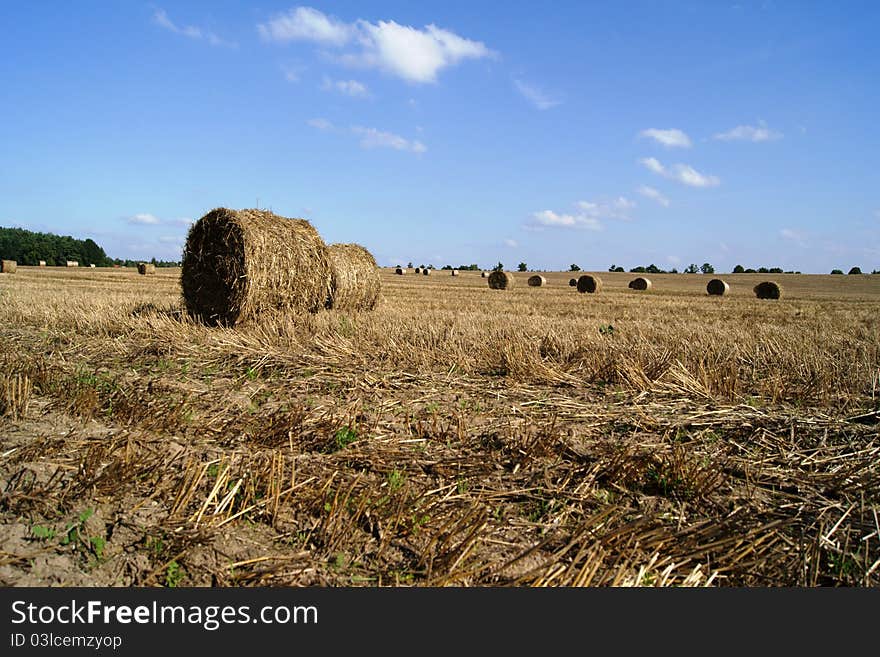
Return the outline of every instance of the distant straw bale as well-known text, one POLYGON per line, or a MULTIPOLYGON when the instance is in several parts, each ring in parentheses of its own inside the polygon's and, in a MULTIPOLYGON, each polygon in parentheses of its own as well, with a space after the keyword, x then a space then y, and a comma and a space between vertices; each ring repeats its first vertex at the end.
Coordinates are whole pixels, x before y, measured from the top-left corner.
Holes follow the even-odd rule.
POLYGON ((539 287, 543 286, 547 284, 547 280, 544 276, 540 275, 534 275, 529 277, 527 281, 527 285, 533 287, 539 287))
POLYGON ((729 284, 720 279, 711 279, 707 285, 707 291, 709 295, 716 295, 721 296, 726 295, 729 291, 729 284))
POLYGON ((66 262, 66 266, 69 267, 78 267, 79 265, 78 261, 74 260, 67 260, 66 262))
POLYGON ((422 270, 422 274, 426 276, 430 275, 432 270, 426 267, 422 270))
POLYGON ((764 281, 755 286, 753 290, 758 299, 779 299, 782 295, 782 289, 780 285, 773 281, 764 281))
POLYGON ((451 271, 451 276, 456 276, 458 275, 458 271, 454 269, 452 270, 451 271))
POLYGON ((266 210, 216 208, 202 217, 190 227, 183 253, 181 284, 187 311, 208 323, 231 326, 252 319, 267 311, 296 312, 316 312, 324 308, 331 296, 332 268, 327 247, 314 227, 307 220, 282 217, 266 210))
POLYGON ((415 274, 417 275, 421 273, 421 269, 420 267, 416 267, 414 271, 415 274))
POLYGON ((628 288, 635 290, 643 291, 651 289, 652 285, 651 281, 649 279, 642 277, 637 277, 628 284, 628 288))
POLYGON ((46 265, 46 261, 44 260, 40 260, 39 262, 39 266, 41 267, 45 267, 46 265))
POLYGON ((601 291, 602 286, 602 282, 599 277, 586 274, 579 276, 576 286, 579 293, 597 293, 601 291))
POLYGON ((486 278, 488 275, 486 271, 481 271, 481 276, 482 278, 486 278))
POLYGON ((395 270, 395 274, 398 275, 403 275, 406 273, 406 269, 405 269, 401 267, 397 267, 395 270))
POLYGON ((356 244, 332 244, 328 248, 331 264, 332 277, 331 294, 327 307, 339 310, 372 310, 378 301, 381 285, 377 264, 372 254, 363 246, 356 244))
POLYGON ((573 278, 572 277, 569 281, 569 286, 574 287, 576 287, 578 282, 577 279, 573 278))
POLYGON ((139 275, 154 275, 156 272, 156 266, 151 263, 138 263, 137 268, 139 275))
POLYGON ((7 260, 3 259, 5 260, 0 261, 0 272, 9 274, 16 273, 17 267, 17 261, 13 260, 7 260))
POLYGON ((492 271, 488 276, 488 285, 490 289, 496 289, 500 290, 511 289, 515 284, 515 280, 511 273, 501 271, 492 271))

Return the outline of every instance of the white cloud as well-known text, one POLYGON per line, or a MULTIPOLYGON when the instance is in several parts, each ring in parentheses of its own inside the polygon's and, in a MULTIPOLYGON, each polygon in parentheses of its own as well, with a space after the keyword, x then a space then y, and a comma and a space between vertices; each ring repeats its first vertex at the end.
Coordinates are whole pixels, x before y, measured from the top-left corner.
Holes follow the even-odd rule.
POLYGON ((726 132, 715 134, 712 139, 726 141, 739 141, 762 142, 779 139, 783 137, 781 133, 770 130, 764 121, 759 121, 758 126, 744 125, 738 126, 726 132))
POLYGON ((367 86, 355 80, 335 80, 325 77, 321 88, 326 91, 335 91, 353 97, 369 97, 367 86))
POLYGON ((125 220, 130 224, 139 225, 157 225, 161 223, 160 219, 149 213, 140 213, 129 217, 125 220))
POLYGON ((174 33, 187 37, 194 40, 203 40, 214 46, 237 47, 236 43, 227 41, 221 38, 211 31, 195 26, 179 26, 170 20, 166 12, 162 9, 157 9, 153 15, 153 22, 163 28, 174 33))
POLYGON ((579 201, 576 205, 581 211, 582 216, 593 219, 614 219, 630 221, 629 211, 636 207, 636 202, 621 196, 609 201, 600 200, 596 201, 579 201))
POLYGON ((299 40, 312 42, 323 46, 340 48, 351 46, 355 50, 342 53, 338 59, 341 63, 366 68, 375 68, 413 83, 434 83, 440 71, 467 59, 477 59, 496 56, 484 43, 461 37, 454 33, 431 24, 421 29, 399 24, 393 21, 380 21, 373 23, 363 20, 347 24, 310 7, 297 7, 286 14, 278 15, 267 23, 258 25, 258 31, 266 41, 283 42, 299 40))
POLYGON ((526 83, 518 79, 513 79, 514 86, 520 94, 539 110, 546 110, 562 104, 560 100, 553 98, 549 96, 541 90, 534 86, 526 83))
POLYGON ((669 207, 670 203, 669 199, 664 196, 659 190, 645 185, 643 185, 638 188, 638 193, 653 200, 664 207, 669 207))
POLYGON ((547 227, 578 228, 598 231, 601 230, 601 224, 598 218, 582 213, 577 215, 567 214, 559 214, 551 210, 543 210, 532 214, 531 219, 531 227, 547 227))
POLYGON ((183 238, 179 236, 158 236, 158 241, 163 244, 182 245, 183 241, 183 238))
POLYGON ((297 7, 284 14, 279 14, 267 23, 258 25, 258 31, 265 40, 281 42, 299 40, 310 41, 324 45, 341 46, 349 42, 356 35, 353 27, 310 7, 297 7))
POLYGON ((712 175, 702 174, 689 165, 683 164, 676 164, 671 167, 666 167, 654 157, 649 158, 643 158, 639 160, 641 164, 653 172, 669 179, 675 180, 683 184, 694 187, 713 187, 720 185, 720 179, 712 175))
POLYGON ((194 223, 194 220, 190 218, 178 218, 167 222, 171 224, 188 228, 194 223))
POLYGON ((518 246, 518 242, 512 239, 508 238, 504 240, 504 245, 510 248, 517 248, 518 246))
POLYGON ((640 131, 640 136, 650 138, 666 147, 673 148, 677 147, 682 148, 687 148, 691 147, 692 143, 688 135, 678 129, 660 129, 652 128, 640 131))
POLYGON ((323 118, 314 118, 308 120, 307 123, 310 126, 319 130, 328 131, 333 129, 333 124, 329 121, 323 118))
POLYGON ((374 128, 367 128, 359 126, 351 126, 352 133, 361 137, 360 144, 363 148, 369 149, 374 148, 388 148, 420 154, 426 152, 427 148, 420 141, 407 139, 391 132, 381 131, 374 128))
POLYGON ((780 237, 786 240, 794 243, 798 246, 803 247, 807 246, 806 238, 804 234, 798 231, 788 228, 784 228, 779 231, 780 237))

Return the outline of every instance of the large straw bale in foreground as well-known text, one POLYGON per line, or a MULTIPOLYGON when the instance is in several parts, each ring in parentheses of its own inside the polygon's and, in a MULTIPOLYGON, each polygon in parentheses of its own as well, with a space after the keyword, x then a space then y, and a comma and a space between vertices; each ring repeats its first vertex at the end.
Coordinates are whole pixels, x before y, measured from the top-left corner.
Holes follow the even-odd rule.
POLYGON ((139 275, 154 275, 156 272, 156 266, 151 263, 138 263, 137 268, 139 275))
POLYGON ((527 281, 528 286, 535 287, 539 287, 547 285, 547 280, 544 276, 540 275, 534 275, 529 277, 527 281))
POLYGON ((217 208, 206 214, 190 228, 183 254, 181 281, 187 312, 213 324, 232 325, 253 318, 265 311, 315 312, 325 307, 331 297, 332 271, 327 247, 313 226, 306 220, 283 217, 264 210, 217 208))
POLYGON ((503 290, 512 288, 515 284, 515 280, 511 273, 500 271, 492 271, 488 276, 488 285, 490 289, 494 289, 503 290))
POLYGON ((764 281, 755 286, 753 290, 758 299, 779 299, 782 294, 782 289, 780 285, 773 281, 764 281))
POLYGON ((328 248, 331 264, 332 281, 331 288, 331 295, 328 307, 340 310, 372 310, 378 301, 381 285, 377 264, 371 253, 361 245, 352 244, 332 244, 328 248))
POLYGON ((726 295, 729 291, 729 284, 721 279, 711 279, 707 285, 707 293, 710 295, 714 295, 721 296, 726 295))
POLYGON ((17 261, 13 260, 2 260, 0 263, 0 272, 5 273, 16 273, 17 267, 17 261))
POLYGON ((578 292, 585 293, 596 293, 600 292, 603 283, 599 277, 586 274, 579 276, 576 287, 578 292))

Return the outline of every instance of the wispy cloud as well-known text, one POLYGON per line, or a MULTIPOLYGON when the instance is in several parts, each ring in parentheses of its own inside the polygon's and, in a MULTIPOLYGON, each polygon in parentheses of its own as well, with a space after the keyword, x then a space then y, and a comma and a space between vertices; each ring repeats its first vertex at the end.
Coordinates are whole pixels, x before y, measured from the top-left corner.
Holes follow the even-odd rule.
POLYGON ((535 107, 540 110, 546 110, 560 105, 561 101, 556 98, 550 96, 534 85, 528 84, 514 77, 513 82, 515 87, 519 93, 535 107))
POLYGON ((643 130, 639 133, 641 137, 649 138, 664 146, 671 148, 690 148, 692 143, 688 135, 678 129, 661 129, 652 128, 643 130))
POLYGON ((352 133, 360 137, 360 144, 364 149, 381 148, 390 148, 395 150, 412 152, 418 154, 426 152, 427 148, 420 141, 414 140, 409 140, 399 135, 393 133, 372 128, 357 126, 351 126, 352 133))
POLYGON ((322 118, 314 118, 307 121, 307 125, 322 131, 327 131, 332 130, 334 126, 331 122, 326 119, 322 118))
POLYGON ((326 91, 334 91, 341 94, 356 98, 365 98, 369 96, 369 92, 366 86, 362 83, 355 80, 333 80, 325 75, 321 88, 326 91))
POLYGON ((340 63, 358 67, 377 69, 414 83, 434 83, 440 71, 468 59, 478 59, 496 56, 483 42, 468 39, 432 24, 420 29, 390 21, 369 22, 361 19, 348 23, 309 7, 297 7, 285 13, 277 15, 267 22, 257 26, 262 39, 271 42, 307 41, 326 48, 351 49, 343 52, 336 58, 340 63))
POLYGON ((784 228, 779 231, 780 237, 797 245, 802 248, 807 246, 806 236, 799 231, 788 228, 784 228))
POLYGON ((288 82, 295 83, 299 81, 302 73, 306 68, 300 64, 286 64, 281 66, 281 70, 284 77, 288 82))
POLYGON ((148 213, 139 213, 128 217, 124 220, 129 224, 138 225, 158 225, 161 223, 160 219, 153 215, 148 213))
POLYGON ((762 142, 770 141, 783 138, 783 134, 769 129, 764 121, 759 121, 758 126, 746 125, 741 125, 725 132, 715 134, 712 139, 724 141, 739 141, 762 142))
POLYGON ((237 47, 236 43, 225 40, 221 38, 213 32, 197 26, 179 26, 171 20, 163 9, 156 9, 153 15, 153 22, 157 25, 169 31, 186 37, 195 40, 201 40, 206 42, 213 46, 233 47, 237 47))
POLYGON ((517 248, 519 243, 515 240, 508 238, 503 240, 505 246, 511 248, 517 248))
POLYGON ((581 200, 575 203, 576 211, 572 213, 560 213, 548 209, 532 213, 524 227, 527 230, 542 230, 546 227, 580 229, 599 231, 603 229, 602 220, 609 219, 624 221, 631 221, 630 211, 638 205, 632 200, 622 196, 610 200, 602 199, 590 201, 581 200))
POLYGON ((698 171, 689 165, 680 163, 667 167, 660 162, 656 158, 650 157, 640 159, 639 162, 648 169, 654 173, 689 186, 701 188, 718 186, 720 183, 720 179, 713 175, 703 174, 698 171))
POLYGON ((669 207, 670 203, 669 199, 663 195, 660 191, 650 186, 642 185, 637 190, 638 193, 653 200, 664 207, 669 207))

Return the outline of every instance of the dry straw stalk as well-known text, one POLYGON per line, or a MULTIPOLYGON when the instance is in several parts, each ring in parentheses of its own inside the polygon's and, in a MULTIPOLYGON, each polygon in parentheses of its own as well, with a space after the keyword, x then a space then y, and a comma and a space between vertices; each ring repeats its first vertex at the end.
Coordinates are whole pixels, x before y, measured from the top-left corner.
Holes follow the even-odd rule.
POLYGON ((332 278, 331 295, 328 307, 340 310, 372 310, 377 303, 381 289, 379 271, 373 255, 361 245, 351 243, 347 244, 332 244, 328 248, 331 264, 332 278))
POLYGON ((306 220, 283 217, 264 210, 217 208, 206 214, 191 227, 184 250, 181 277, 184 299, 189 313, 213 324, 234 325, 269 311, 294 312, 315 312, 323 308, 331 297, 332 269, 327 247, 313 226, 306 220))

